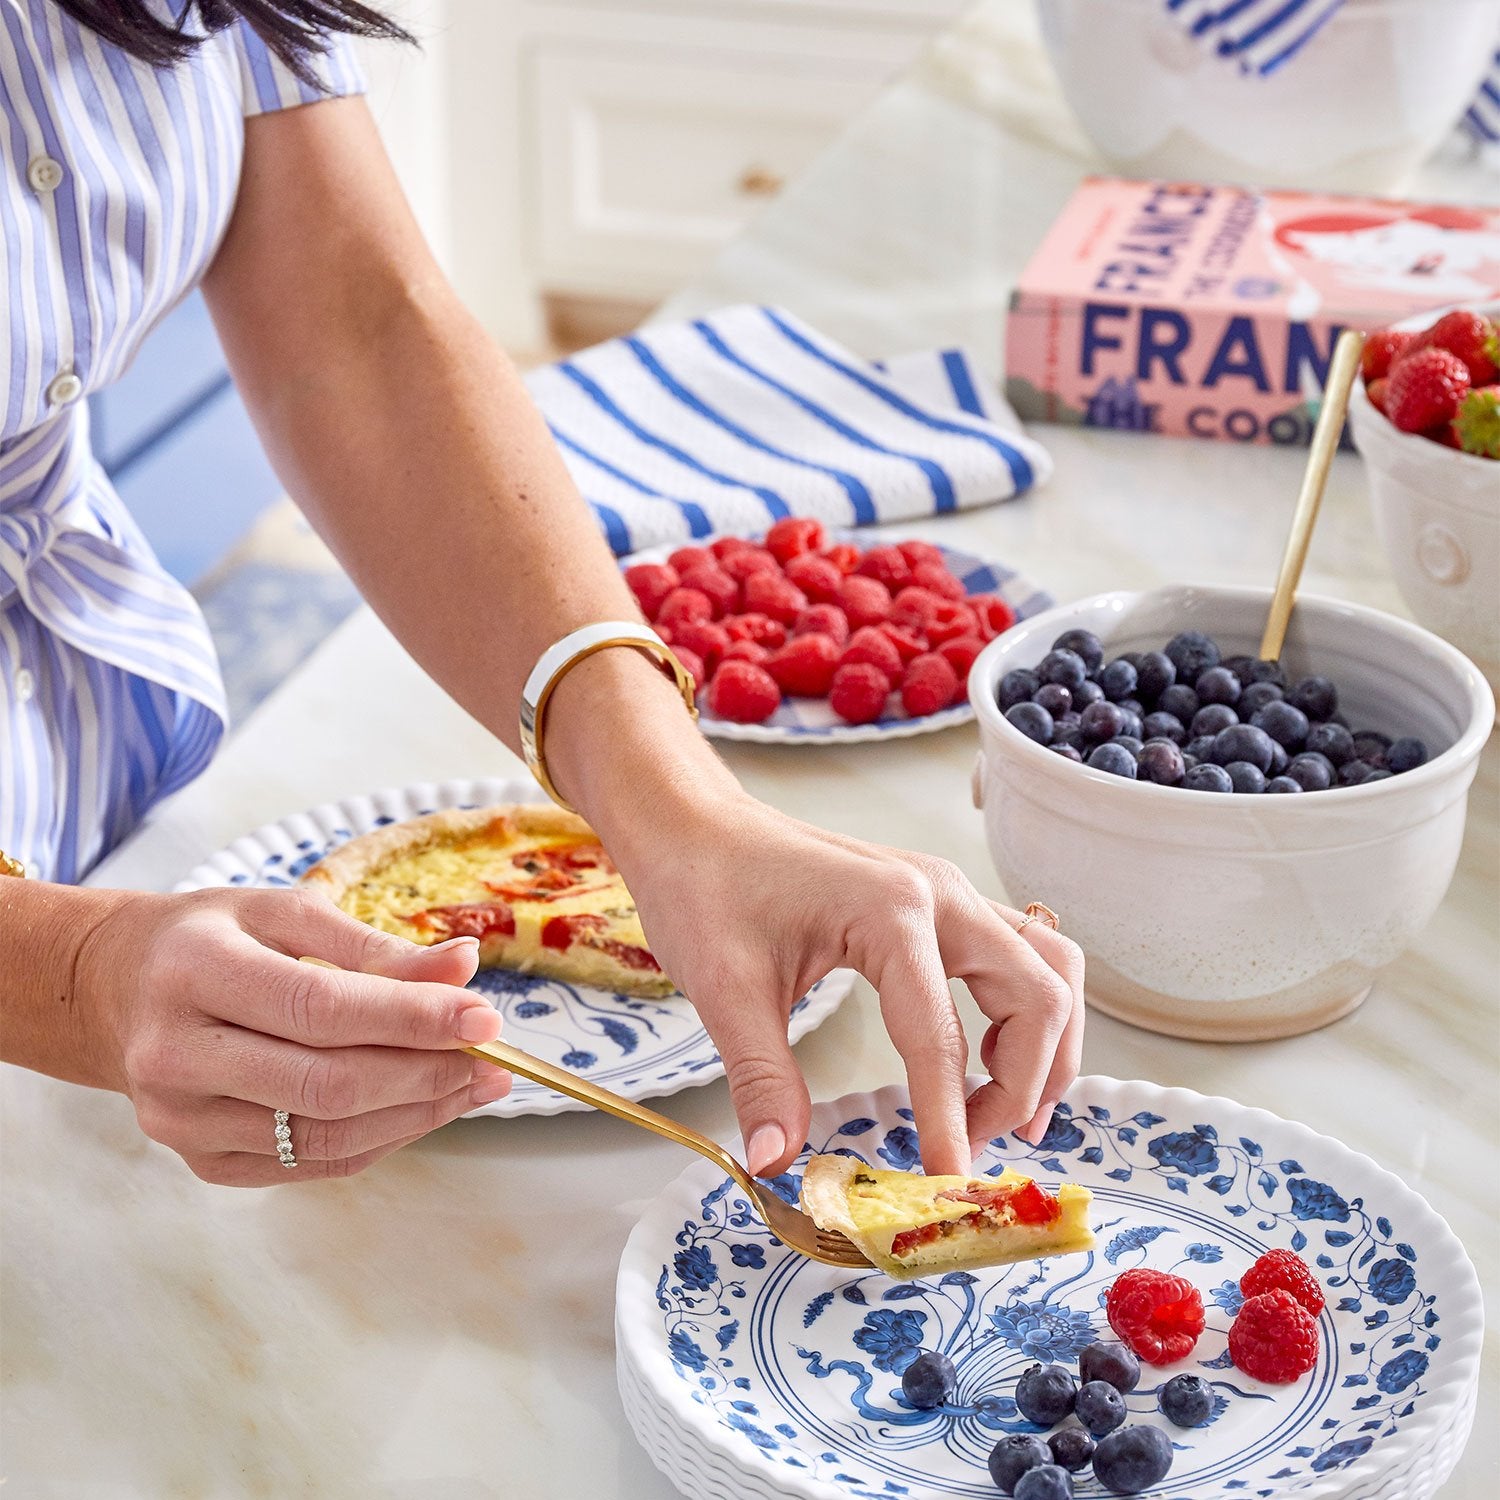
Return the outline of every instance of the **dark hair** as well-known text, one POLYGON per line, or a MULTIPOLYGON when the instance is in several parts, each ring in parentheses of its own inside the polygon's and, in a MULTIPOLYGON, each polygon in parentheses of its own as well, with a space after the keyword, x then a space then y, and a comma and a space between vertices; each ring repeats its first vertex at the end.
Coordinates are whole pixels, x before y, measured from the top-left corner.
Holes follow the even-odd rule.
POLYGON ((159 19, 144 0, 55 0, 59 8, 109 42, 152 65, 169 67, 188 57, 205 36, 243 20, 292 71, 305 82, 317 83, 307 58, 326 50, 325 31, 410 42, 415 39, 394 21, 358 0, 186 0, 175 23, 159 19))

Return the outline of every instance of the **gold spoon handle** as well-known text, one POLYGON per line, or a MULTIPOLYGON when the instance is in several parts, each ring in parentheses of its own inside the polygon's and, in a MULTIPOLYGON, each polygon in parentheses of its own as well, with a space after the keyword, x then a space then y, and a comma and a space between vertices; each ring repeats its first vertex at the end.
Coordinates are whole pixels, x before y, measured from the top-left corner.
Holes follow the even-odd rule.
POLYGON ((1359 368, 1364 336, 1355 330, 1345 330, 1336 344, 1301 486, 1258 655, 1265 661, 1279 661, 1314 527, 1324 493, 1330 467, 1343 430, 1351 390, 1359 368))
POLYGON ((755 1186, 747 1171, 718 1144, 705 1136, 640 1104, 628 1100, 580 1076, 523 1052, 502 1041, 470 1045, 462 1050, 496 1064, 511 1072, 646 1129, 702 1155, 735 1179, 746 1191, 755 1194, 755 1186))

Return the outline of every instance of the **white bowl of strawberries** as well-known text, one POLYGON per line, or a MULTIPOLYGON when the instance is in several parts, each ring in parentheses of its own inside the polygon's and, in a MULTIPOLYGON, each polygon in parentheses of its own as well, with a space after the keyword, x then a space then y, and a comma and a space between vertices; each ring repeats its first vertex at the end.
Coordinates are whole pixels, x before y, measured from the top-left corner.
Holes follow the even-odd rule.
POLYGON ((1350 414, 1354 439, 1367 464, 1375 520, 1401 594, 1416 619, 1464 651, 1494 683, 1500 682, 1500 377, 1500 302, 1453 311, 1435 319, 1429 314, 1371 334, 1364 350, 1364 381, 1355 385, 1350 414))

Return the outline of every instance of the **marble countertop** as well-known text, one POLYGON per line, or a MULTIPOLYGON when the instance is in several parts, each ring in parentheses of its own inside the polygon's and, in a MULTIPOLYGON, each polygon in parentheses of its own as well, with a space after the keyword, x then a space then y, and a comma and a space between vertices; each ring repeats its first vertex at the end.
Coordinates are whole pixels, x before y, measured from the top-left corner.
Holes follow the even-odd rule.
MULTIPOLYGON (((458 1122, 352 1181, 251 1193, 206 1186, 137 1132, 126 1101, 5 1068, 0 1084, 4 1211, 2 1477, 14 1495, 102 1500, 366 1494, 420 1500, 482 1496, 658 1500, 670 1491, 626 1426, 613 1384, 613 1276, 623 1242, 646 1201, 686 1165, 674 1148, 596 1115, 458 1122), (591 1173, 588 1215, 557 1184, 583 1163, 591 1173)), ((1015 0, 995 0, 958 26, 666 314, 740 300, 775 300, 872 355, 958 340, 997 356, 1001 310, 1016 269, 1079 175, 1098 166, 1065 113, 1015 0)), ((1295 1117, 1367 1153, 1426 1195, 1468 1246, 1488 1292, 1500 1276, 1500 1230, 1488 1120, 1499 1077, 1500 750, 1492 742, 1479 769, 1461 864, 1446 903, 1354 1016, 1305 1039, 1239 1046, 1176 1042, 1094 1016, 1084 1069, 1196 1088, 1295 1117)), ((292 811, 373 787, 514 771, 515 761, 430 684, 368 611, 359 611, 259 709, 198 782, 161 807, 94 880, 162 889, 240 833, 292 811)), ((1058 459, 1053 484, 1022 502, 911 529, 1011 561, 1064 597, 1173 579, 1269 582, 1296 487, 1300 453, 1050 428, 1039 431, 1058 459)), ((1001 895, 967 790, 976 732, 966 727, 926 739, 814 753, 731 745, 727 757, 757 795, 844 832, 940 852, 1001 895)), ((1403 613, 1374 535, 1358 461, 1338 459, 1305 586, 1403 613)), ((879 1086, 900 1075, 867 986, 797 1049, 816 1099, 879 1086)), ((1500 1433, 1482 1421, 1442 1500, 1488 1500, 1500 1491, 1500 1433)), ((733 1114, 722 1082, 676 1095, 665 1108, 710 1135, 733 1136, 733 1114)), ((1441 166, 1421 186, 1457 198, 1488 190, 1441 166)), ((1480 1409, 1495 1411, 1500 1393, 1492 1335, 1480 1409)))

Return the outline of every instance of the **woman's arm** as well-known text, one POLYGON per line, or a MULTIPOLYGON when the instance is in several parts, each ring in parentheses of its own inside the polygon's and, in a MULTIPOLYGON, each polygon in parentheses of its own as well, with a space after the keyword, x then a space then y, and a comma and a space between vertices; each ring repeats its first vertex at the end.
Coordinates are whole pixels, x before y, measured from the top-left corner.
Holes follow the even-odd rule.
MULTIPOLYGON (((634 604, 540 417, 506 359, 457 302, 416 230, 362 101, 349 98, 251 119, 238 206, 205 287, 234 374, 280 474, 372 604, 418 661, 469 712, 514 748, 520 687, 540 652, 575 626, 638 614, 634 604)), ((973 1141, 1016 1128, 1038 1131, 1077 1067, 1082 1021, 1081 964, 1076 948, 1033 923, 1023 935, 946 862, 843 840, 785 818, 747 796, 692 724, 670 684, 636 652, 596 655, 566 677, 548 711, 549 761, 559 786, 597 828, 636 895, 652 947, 695 1004, 723 1054, 754 1170, 780 1170, 802 1144, 810 1104, 785 1039, 786 1014, 802 990, 828 969, 848 962, 875 984, 892 1037, 905 1060, 929 1170, 966 1170, 973 1141), (946 980, 964 976, 992 1026, 982 1056, 994 1079, 964 1106, 966 1044, 946 980)))

